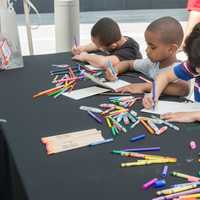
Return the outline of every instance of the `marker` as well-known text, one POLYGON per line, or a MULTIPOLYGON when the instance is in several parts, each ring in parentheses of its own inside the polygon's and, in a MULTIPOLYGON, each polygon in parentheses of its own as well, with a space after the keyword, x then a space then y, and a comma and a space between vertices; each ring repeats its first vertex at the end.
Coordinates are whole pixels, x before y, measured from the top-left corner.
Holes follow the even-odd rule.
POLYGON ((132 129, 133 128, 138 124, 139 124, 140 120, 138 120, 133 124, 132 124, 130 128, 132 129))
POLYGON ((155 100, 156 96, 156 90, 155 92, 156 88, 155 81, 153 81, 152 86, 152 94, 154 105, 153 106, 153 110, 155 110, 156 102, 156 98, 155 100))
POLYGON ((146 148, 127 148, 120 151, 125 151, 138 152, 151 151, 160 151, 160 147, 150 147, 146 148))
POLYGON ((196 188, 198 186, 194 184, 190 185, 189 185, 181 187, 172 188, 159 191, 158 190, 156 194, 159 195, 168 195, 184 191, 196 188))
POLYGON ((154 130, 142 119, 140 119, 140 121, 150 134, 154 134, 154 130))
POLYGON ((144 134, 140 134, 142 135, 136 136, 131 138, 130 141, 133 142, 144 139, 146 135, 144 134))
POLYGON ((197 148, 196 142, 194 141, 190 141, 190 148, 193 150, 197 148))
POLYGON ((80 106, 80 110, 88 111, 96 113, 100 113, 103 111, 101 109, 94 107, 84 106, 80 106))
POLYGON ((150 116, 154 119, 158 119, 159 120, 164 124, 170 127, 171 128, 172 128, 177 131, 181 130, 180 129, 179 127, 169 122, 159 118, 153 115, 150 116))
POLYGON ((109 139, 102 140, 89 144, 89 146, 95 146, 101 144, 112 142, 115 140, 113 138, 109 138, 109 139))
POLYGON ((141 166, 155 164, 170 163, 175 163, 176 161, 177 160, 165 159, 153 159, 151 160, 139 160, 135 162, 131 162, 121 163, 121 167, 128 167, 137 166, 141 166))
POLYGON ((155 184, 155 182, 159 179, 155 178, 153 179, 152 179, 144 184, 144 185, 141 187, 145 190, 149 188, 153 185, 155 184))
POLYGON ((5 119, 0 119, 0 122, 7 123, 7 120, 5 119))
POLYGON ((141 76, 139 76, 140 79, 148 83, 153 83, 151 81, 141 76))
POLYGON ((162 174, 161 175, 162 177, 166 177, 168 172, 168 166, 166 164, 163 168, 162 174))
POLYGON ((166 181, 163 179, 161 180, 157 180, 155 183, 154 187, 156 188, 160 188, 165 186, 166 185, 166 181))
POLYGON ((200 188, 195 188, 197 189, 194 189, 186 191, 180 192, 173 194, 168 195, 154 198, 151 200, 160 200, 173 199, 177 197, 185 195, 192 194, 200 192, 200 188))
POLYGON ((103 122, 101 118, 96 116, 95 114, 90 111, 87 111, 89 115, 95 119, 95 120, 101 124, 103 123, 103 122))
POLYGON ((186 179, 190 182, 195 182, 200 181, 200 178, 193 176, 181 173, 177 172, 173 172, 171 173, 174 177, 175 176, 186 179))
POLYGON ((164 126, 159 129, 159 134, 157 135, 160 135, 164 133, 168 128, 167 126, 164 126))
POLYGON ((117 72, 115 68, 113 66, 111 61, 108 61, 107 64, 108 67, 111 71, 113 75, 117 77, 117 72))

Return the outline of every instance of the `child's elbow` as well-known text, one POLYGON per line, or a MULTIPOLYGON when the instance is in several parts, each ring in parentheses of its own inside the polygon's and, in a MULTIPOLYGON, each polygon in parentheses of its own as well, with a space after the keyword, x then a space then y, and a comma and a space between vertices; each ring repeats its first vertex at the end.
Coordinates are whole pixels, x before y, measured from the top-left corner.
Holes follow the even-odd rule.
POLYGON ((189 95, 190 91, 190 86, 188 82, 184 81, 180 81, 180 96, 185 96, 189 95))

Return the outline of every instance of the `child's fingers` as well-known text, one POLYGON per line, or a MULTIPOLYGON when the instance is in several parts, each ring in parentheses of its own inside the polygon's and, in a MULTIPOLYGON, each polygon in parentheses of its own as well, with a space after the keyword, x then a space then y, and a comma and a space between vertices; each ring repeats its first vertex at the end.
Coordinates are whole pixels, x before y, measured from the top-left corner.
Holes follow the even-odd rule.
POLYGON ((122 87, 118 89, 117 88, 117 92, 122 92, 120 93, 128 92, 128 90, 126 86, 124 87, 122 87))
POLYGON ((174 113, 167 113, 162 115, 161 114, 160 118, 170 122, 178 122, 182 120, 178 117, 179 116, 174 113))
POLYGON ((153 100, 151 96, 147 95, 145 95, 143 99, 143 106, 148 109, 152 108, 153 106, 153 100))

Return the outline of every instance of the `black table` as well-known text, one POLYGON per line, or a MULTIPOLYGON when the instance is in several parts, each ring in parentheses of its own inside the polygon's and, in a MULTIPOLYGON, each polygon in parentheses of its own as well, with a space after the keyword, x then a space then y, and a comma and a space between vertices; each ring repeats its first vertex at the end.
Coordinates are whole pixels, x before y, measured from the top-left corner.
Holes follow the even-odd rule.
MULTIPOLYGON (((21 69, 6 71, 0 73, 0 118, 8 119, 8 123, 3 125, 0 130, 0 194, 1 199, 18 200, 53 200, 57 199, 61 200, 66 199, 74 200, 87 199, 103 200, 112 199, 116 200, 129 199, 136 199, 145 200, 150 199, 155 196, 155 190, 143 191, 141 189, 142 184, 152 178, 159 177, 164 165, 158 165, 129 168, 120 168, 120 163, 129 159, 120 157, 109 153, 114 149, 118 149, 129 146, 129 147, 160 146, 161 150, 158 154, 174 156, 178 158, 177 164, 170 165, 169 169, 189 173, 195 175, 198 171, 199 165, 196 161, 190 162, 185 161, 189 158, 197 158, 197 151, 190 152, 188 145, 192 138, 198 142, 200 127, 198 123, 188 124, 180 124, 181 131, 177 132, 169 128, 167 132, 160 137, 150 136, 145 130, 142 125, 138 125, 136 128, 121 136, 117 137, 114 143, 96 146, 92 148, 88 147, 65 152, 50 156, 47 156, 45 148, 40 141, 41 137, 59 134, 60 133, 96 128, 103 131, 103 135, 108 139, 112 134, 105 124, 104 126, 98 124, 83 111, 79 110, 80 105, 97 106, 102 102, 106 102, 108 97, 102 96, 95 96, 77 101, 62 96, 56 99, 49 97, 42 97, 36 100, 32 100, 32 95, 42 90, 52 87, 49 71, 52 69, 51 64, 72 63, 70 54, 58 54, 54 55, 48 55, 24 57, 25 68, 21 69), (128 140, 132 135, 141 133, 147 133, 147 137, 145 140, 131 144, 128 140)), ((179 179, 172 177, 168 177, 167 180, 168 185, 179 182, 179 179)), ((84 87, 93 84, 89 81, 82 81, 78 87, 84 87)), ((135 110, 141 109, 141 102, 135 106, 135 110)), ((130 81, 134 81, 136 79, 125 77, 130 81)))

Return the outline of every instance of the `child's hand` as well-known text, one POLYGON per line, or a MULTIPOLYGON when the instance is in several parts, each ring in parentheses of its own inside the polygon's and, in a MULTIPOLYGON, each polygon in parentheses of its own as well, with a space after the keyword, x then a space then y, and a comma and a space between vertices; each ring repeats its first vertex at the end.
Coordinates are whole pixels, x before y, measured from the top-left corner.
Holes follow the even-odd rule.
POLYGON ((117 76, 115 74, 114 76, 112 72, 109 68, 105 67, 104 66, 105 72, 104 71, 105 75, 105 78, 110 81, 114 81, 117 80, 117 76))
POLYGON ((131 84, 120 88, 115 91, 124 93, 126 92, 138 94, 142 94, 144 93, 146 88, 144 84, 142 83, 137 83, 135 84, 131 84))
POLYGON ((82 54, 80 53, 85 51, 83 46, 81 46, 75 47, 75 45, 72 49, 72 53, 73 55, 77 55, 82 54))
POLYGON ((89 54, 86 52, 82 52, 78 55, 76 55, 72 57, 72 59, 84 62, 87 61, 86 58, 86 56, 89 54))
POLYGON ((154 103, 153 98, 151 93, 148 93, 147 95, 146 93, 143 99, 143 104, 144 108, 149 109, 151 109, 154 105, 154 103))
POLYGON ((162 118, 160 119, 164 119, 170 122, 194 122, 195 120, 195 113, 193 112, 194 113, 190 112, 179 112, 175 113, 167 113, 163 115, 159 116, 162 118))

